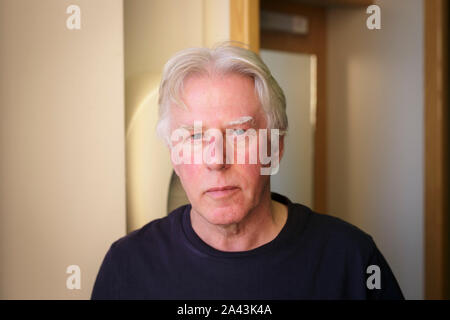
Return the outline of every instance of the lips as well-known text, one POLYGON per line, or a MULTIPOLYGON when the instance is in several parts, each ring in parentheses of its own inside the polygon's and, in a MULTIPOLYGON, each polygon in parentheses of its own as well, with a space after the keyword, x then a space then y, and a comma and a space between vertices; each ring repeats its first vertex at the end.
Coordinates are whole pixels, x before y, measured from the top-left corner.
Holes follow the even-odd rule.
POLYGON ((219 199, 229 197, 239 190, 239 188, 235 186, 223 186, 221 187, 215 187, 211 188, 206 191, 206 195, 214 199, 219 199))
POLYGON ((225 186, 223 187, 216 187, 208 189, 206 192, 211 192, 220 191, 236 189, 238 187, 232 186, 225 186))

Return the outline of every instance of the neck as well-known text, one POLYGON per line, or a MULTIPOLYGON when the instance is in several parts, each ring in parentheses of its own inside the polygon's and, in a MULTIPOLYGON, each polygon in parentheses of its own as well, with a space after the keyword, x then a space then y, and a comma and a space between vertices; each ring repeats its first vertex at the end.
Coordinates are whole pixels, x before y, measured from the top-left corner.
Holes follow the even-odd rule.
POLYGON ((273 240, 279 233, 283 227, 287 219, 287 206, 271 199, 270 190, 270 186, 263 194, 262 199, 258 205, 247 213, 247 215, 239 222, 227 225, 215 225, 210 223, 199 214, 195 212, 191 209, 190 215, 193 229, 202 240, 214 248, 221 251, 247 251, 258 247, 273 240))

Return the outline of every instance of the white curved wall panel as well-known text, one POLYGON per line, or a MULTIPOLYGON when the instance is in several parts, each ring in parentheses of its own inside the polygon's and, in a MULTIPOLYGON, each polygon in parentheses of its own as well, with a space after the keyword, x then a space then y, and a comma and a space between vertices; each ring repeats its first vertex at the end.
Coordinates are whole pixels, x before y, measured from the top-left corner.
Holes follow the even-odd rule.
POLYGON ((172 172, 169 149, 165 145, 156 135, 156 126, 158 118, 158 88, 160 80, 160 75, 152 73, 146 73, 129 78, 126 83, 126 136, 127 198, 127 230, 131 231, 140 227, 152 220, 165 216, 167 212, 167 204, 169 185, 172 172))

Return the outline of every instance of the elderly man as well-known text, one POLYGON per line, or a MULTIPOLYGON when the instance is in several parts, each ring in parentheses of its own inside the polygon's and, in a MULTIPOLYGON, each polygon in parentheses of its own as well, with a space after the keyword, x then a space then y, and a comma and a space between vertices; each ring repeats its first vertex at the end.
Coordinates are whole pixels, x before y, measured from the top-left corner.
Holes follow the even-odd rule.
POLYGON ((353 226, 332 216, 315 213, 306 206, 292 202, 284 196, 270 191, 270 175, 276 173, 284 148, 284 135, 288 127, 284 94, 263 61, 251 51, 230 45, 222 45, 213 49, 199 48, 181 51, 168 61, 164 69, 160 90, 160 119, 156 130, 169 146, 174 170, 179 177, 190 203, 173 211, 166 217, 153 221, 113 243, 105 257, 96 280, 92 295, 93 299, 395 299, 403 299, 403 295, 391 270, 370 236, 353 226))

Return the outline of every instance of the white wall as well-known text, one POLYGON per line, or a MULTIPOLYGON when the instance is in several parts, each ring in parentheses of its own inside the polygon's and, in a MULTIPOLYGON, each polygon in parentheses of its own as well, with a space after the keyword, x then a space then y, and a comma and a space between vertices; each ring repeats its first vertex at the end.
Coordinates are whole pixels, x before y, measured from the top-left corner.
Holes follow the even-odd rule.
POLYGON ((271 190, 286 196, 293 202, 301 203, 312 208, 313 204, 313 168, 314 152, 313 148, 315 124, 310 115, 316 111, 311 109, 311 90, 314 85, 311 78, 312 67, 315 71, 312 55, 262 49, 260 55, 283 90, 286 97, 287 114, 289 126, 288 133, 285 137, 285 150, 280 165, 279 172, 271 177, 271 190))
POLYGON ((89 298, 94 280, 103 257, 112 241, 125 234, 124 108, 123 35, 123 9, 121 0, 41 0, 37 1, 19 0, 0 0, 0 206, 0 299, 54 299, 89 298), (66 25, 66 7, 75 3, 81 7, 81 30, 67 30, 66 25), (81 290, 66 290, 66 267, 73 264, 81 267, 81 290))
POLYGON ((365 23, 368 16, 364 10, 332 9, 328 16, 328 125, 328 167, 329 213, 340 217, 356 225, 372 235, 391 266, 407 298, 414 299, 423 298, 424 279, 423 274, 423 242, 424 138, 423 111, 424 105, 423 54, 423 5, 421 0, 404 0, 388 1, 375 1, 381 8, 381 30, 368 30, 365 23))

